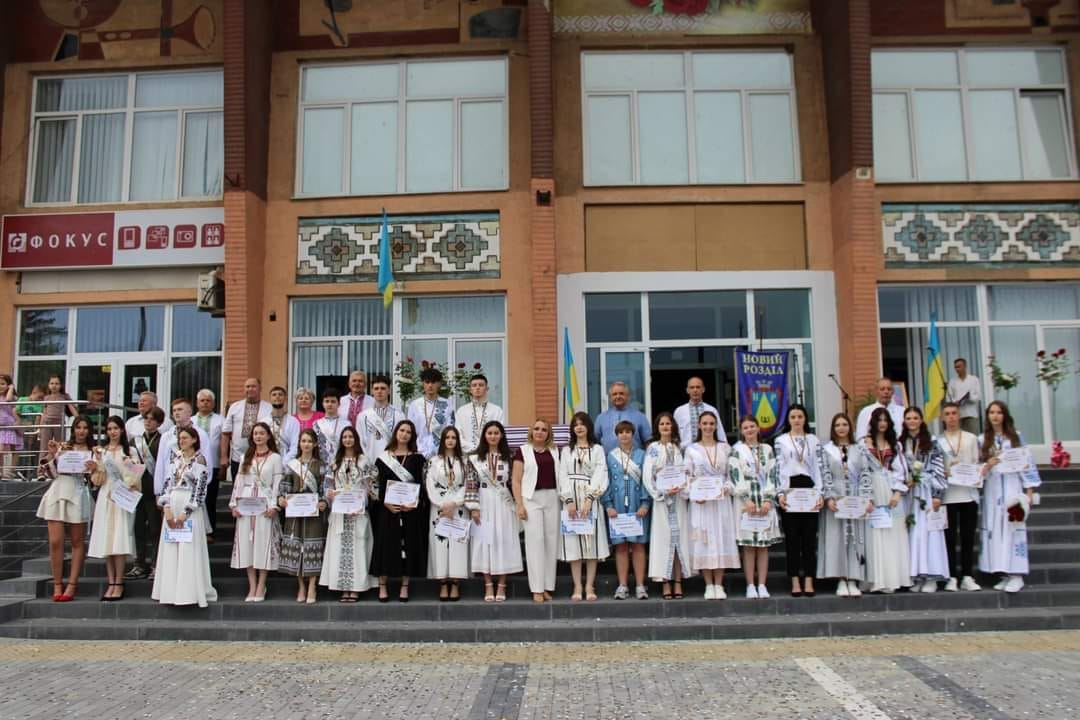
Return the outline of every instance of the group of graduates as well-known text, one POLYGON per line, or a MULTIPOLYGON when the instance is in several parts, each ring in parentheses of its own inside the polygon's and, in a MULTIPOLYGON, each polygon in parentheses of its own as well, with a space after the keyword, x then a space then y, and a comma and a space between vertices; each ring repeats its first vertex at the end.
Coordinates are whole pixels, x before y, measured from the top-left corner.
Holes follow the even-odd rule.
MULTIPOLYGON (((705 385, 696 377, 688 383, 689 404, 656 416, 645 439, 641 414, 627 406, 625 385, 611 387, 611 406, 596 421, 582 411, 570 418, 570 443, 558 449, 547 420, 533 421, 525 443, 511 451, 501 409, 487 400, 487 379, 477 374, 470 383, 471 401, 457 408, 440 395, 442 375, 431 367, 420 374, 424 392, 402 411, 390 404, 390 378, 374 375, 369 396, 362 372, 350 375, 350 394, 323 393, 323 414, 312 411, 310 390, 297 391, 297 414, 282 413, 284 390, 264 403, 255 379, 219 422, 190 422, 191 405, 173 406, 176 424, 153 458, 146 457, 145 428, 131 443, 121 418, 108 418, 104 445, 94 447, 89 421, 76 417, 67 443, 49 442, 45 467, 53 480, 38 513, 48 521, 56 601, 75 597, 88 519, 94 516, 88 554, 107 560, 109 587, 102 600, 122 599, 126 558, 138 554, 134 514, 115 499, 141 489, 161 514, 151 597, 164 603, 205 605, 215 600, 207 544, 213 537, 208 492, 218 480, 213 465, 231 466, 230 508, 236 520, 230 565, 248 575, 247 602, 263 602, 271 570, 296 577, 296 602, 315 603, 319 584, 340 593, 340 603, 357 603, 360 593, 376 589, 379 602, 389 602, 394 580, 399 602, 409 602, 411 578, 438 579, 440 601, 458 601, 461 581, 482 575, 485 602, 505 602, 508 576, 527 570, 530 591, 537 604, 553 600, 558 561, 570 564, 573 601, 595 601, 597 564, 615 554, 616 599, 648 598, 647 580, 656 581, 665 600, 683 598, 682 580, 699 573, 705 580, 705 599, 725 599, 724 571, 742 568, 748 598, 767 598, 768 548, 784 541, 792 596, 814 596, 816 578, 835 578, 840 597, 908 588, 924 592, 980 589, 974 577, 974 539, 981 532, 979 570, 1000 577, 995 589, 1018 592, 1028 571, 1025 523, 1039 479, 1033 463, 998 467, 1004 452, 1025 447, 1003 402, 988 404, 982 438, 961 429, 958 405, 943 405, 944 432, 932 438, 919 408, 892 405, 892 383, 885 377, 878 383, 878 402, 864 408, 855 424, 843 413, 831 418, 828 441, 809 433, 806 408, 790 405, 781 433, 768 445, 754 416, 740 417, 737 443, 729 446, 716 410, 701 401, 705 385), (68 451, 91 453, 82 473, 59 472, 59 458, 68 451), (68 585, 62 583, 64 529, 72 536, 73 560, 68 585), (953 466, 978 466, 978 482, 951 483, 953 466), (144 482, 151 464, 157 483, 144 482), (88 488, 98 487, 95 505, 88 488), (216 454, 204 446, 217 440, 216 454)), ((155 429, 161 410, 145 413, 155 429)))

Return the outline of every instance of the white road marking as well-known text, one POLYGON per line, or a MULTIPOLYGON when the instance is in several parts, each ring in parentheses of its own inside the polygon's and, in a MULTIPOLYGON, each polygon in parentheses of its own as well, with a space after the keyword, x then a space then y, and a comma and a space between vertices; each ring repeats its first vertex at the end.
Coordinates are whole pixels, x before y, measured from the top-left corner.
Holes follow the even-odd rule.
POLYGON ((834 671, 822 660, 816 657, 795 658, 795 663, 841 704, 857 720, 892 720, 889 716, 862 695, 850 684, 834 671))

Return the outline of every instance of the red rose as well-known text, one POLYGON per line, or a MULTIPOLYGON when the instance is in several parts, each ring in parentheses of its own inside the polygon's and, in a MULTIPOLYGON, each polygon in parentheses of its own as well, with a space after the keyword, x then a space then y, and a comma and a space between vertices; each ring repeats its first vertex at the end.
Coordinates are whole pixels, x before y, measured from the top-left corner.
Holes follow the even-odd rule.
POLYGON ((634 5, 640 7, 647 7, 651 5, 651 0, 629 0, 634 5))
POLYGON ((706 11, 708 4, 708 0, 664 0, 664 7, 665 11, 673 14, 698 15, 706 11))
POLYGON ((1022 506, 1019 504, 1008 507, 1008 518, 1010 522, 1023 522, 1025 518, 1025 513, 1022 506))
POLYGON ((422 361, 421 362, 421 367, 423 368, 427 368, 430 366, 429 365, 428 361, 424 360, 422 361))
POLYGON ((460 369, 464 369, 465 367, 465 363, 463 362, 459 362, 457 366, 460 369))
POLYGON ((1044 350, 1041 350, 1037 352, 1037 357, 1042 358, 1046 355, 1044 354, 1046 354, 1044 350))
POLYGON ((1060 348, 1055 355, 1060 356, 1067 354, 1066 353, 1066 349, 1064 348, 1060 348))
POLYGON ((477 362, 473 364, 473 367, 474 369, 479 370, 482 368, 481 363, 477 362))

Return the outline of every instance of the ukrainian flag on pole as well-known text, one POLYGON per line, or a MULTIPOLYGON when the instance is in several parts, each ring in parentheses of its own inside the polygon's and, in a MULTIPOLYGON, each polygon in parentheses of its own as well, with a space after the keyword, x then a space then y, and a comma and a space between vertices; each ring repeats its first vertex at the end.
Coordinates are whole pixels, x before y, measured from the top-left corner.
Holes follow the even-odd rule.
POLYGON ((579 387, 577 382, 568 329, 564 325, 564 421, 568 422, 581 402, 579 387))
POLYGON ((383 296, 384 308, 387 309, 391 306, 395 282, 393 274, 391 253, 390 249, 388 224, 386 212, 384 208, 380 233, 379 256, 378 289, 383 296))
POLYGON ((946 378, 940 353, 940 346, 936 312, 931 311, 927 365, 924 390, 924 417, 926 421, 932 420, 938 416, 945 396, 946 378))

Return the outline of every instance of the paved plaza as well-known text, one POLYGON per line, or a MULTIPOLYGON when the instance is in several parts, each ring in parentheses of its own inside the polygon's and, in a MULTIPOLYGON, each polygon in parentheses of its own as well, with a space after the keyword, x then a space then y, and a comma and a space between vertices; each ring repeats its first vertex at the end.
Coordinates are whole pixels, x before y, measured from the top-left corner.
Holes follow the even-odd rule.
POLYGON ((969 720, 1074 719, 1080 711, 1080 631, 1058 631, 829 639, 603 644, 480 644, 454 645, 217 643, 0 641, 0 718, 146 718, 225 719, 362 718, 571 720, 577 718, 680 718, 918 720, 969 720))

